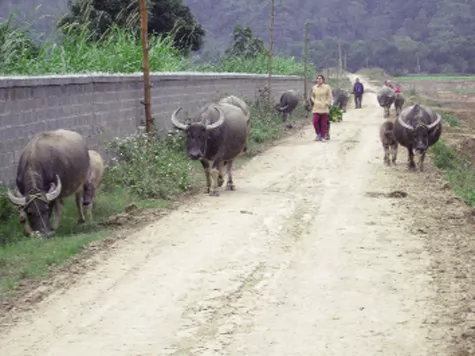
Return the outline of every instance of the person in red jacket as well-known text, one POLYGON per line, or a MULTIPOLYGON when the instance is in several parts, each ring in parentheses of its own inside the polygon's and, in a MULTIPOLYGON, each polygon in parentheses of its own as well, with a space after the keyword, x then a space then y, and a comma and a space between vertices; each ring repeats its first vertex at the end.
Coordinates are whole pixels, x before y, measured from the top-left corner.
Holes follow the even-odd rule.
POLYGON ((394 93, 402 93, 402 91, 401 87, 399 83, 397 83, 394 91, 396 92, 394 93))

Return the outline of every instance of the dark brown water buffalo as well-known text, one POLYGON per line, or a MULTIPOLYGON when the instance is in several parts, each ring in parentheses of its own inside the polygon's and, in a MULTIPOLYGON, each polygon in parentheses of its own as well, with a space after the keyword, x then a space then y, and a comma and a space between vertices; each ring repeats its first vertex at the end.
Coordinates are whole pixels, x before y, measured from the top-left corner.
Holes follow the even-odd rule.
POLYGON ((439 140, 442 130, 441 117, 437 114, 429 107, 422 105, 415 104, 404 109, 395 121, 394 132, 397 142, 408 149, 408 155, 409 169, 415 170, 416 166, 414 162, 414 150, 420 154, 419 165, 419 170, 423 172, 423 163, 427 149, 439 140))
POLYGON ((299 102, 299 95, 297 91, 292 89, 286 91, 281 95, 279 104, 276 105, 276 109, 281 113, 282 113, 282 118, 283 122, 287 122, 287 121, 289 117, 297 106, 299 102))
POLYGON ((384 118, 388 118, 390 114, 389 111, 391 106, 394 102, 395 98, 395 95, 394 90, 389 87, 385 86, 378 92, 377 97, 377 99, 380 106, 384 108, 384 118))
POLYGON ((44 237, 50 237, 58 227, 62 212, 63 204, 63 198, 75 193, 80 222, 85 221, 81 203, 82 193, 82 188, 87 176, 89 167, 89 157, 87 144, 81 135, 73 131, 59 129, 61 130, 42 132, 35 135, 26 146, 21 154, 17 170, 15 194, 8 190, 8 195, 12 203, 20 207, 20 219, 27 234, 38 233, 44 237), (54 209, 54 222, 51 227, 50 219, 54 209))
POLYGON ((332 95, 334 99, 334 105, 340 109, 344 112, 346 112, 347 106, 349 99, 350 95, 349 90, 336 88, 332 90, 332 95))
POLYGON ((401 112, 402 109, 405 102, 405 99, 403 94, 401 93, 395 93, 394 105, 395 107, 396 115, 398 116, 401 112))
POLYGON ((206 192, 213 196, 219 196, 219 176, 224 176, 222 171, 226 166, 227 170, 227 190, 235 190, 232 177, 233 160, 244 150, 247 140, 250 122, 250 116, 245 114, 240 107, 222 102, 210 104, 202 108, 189 119, 190 124, 184 124, 178 120, 177 115, 182 108, 178 108, 172 115, 171 120, 175 127, 186 132, 187 136, 187 153, 191 160, 200 160, 204 169, 207 183, 207 188, 206 192), (210 162, 213 162, 210 170, 210 162))
POLYGON ((380 129, 380 138, 384 151, 384 163, 389 166, 391 162, 396 165, 397 154, 398 148, 398 143, 394 135, 394 124, 391 120, 387 120, 381 124, 380 129), (392 157, 390 158, 390 152, 392 157))

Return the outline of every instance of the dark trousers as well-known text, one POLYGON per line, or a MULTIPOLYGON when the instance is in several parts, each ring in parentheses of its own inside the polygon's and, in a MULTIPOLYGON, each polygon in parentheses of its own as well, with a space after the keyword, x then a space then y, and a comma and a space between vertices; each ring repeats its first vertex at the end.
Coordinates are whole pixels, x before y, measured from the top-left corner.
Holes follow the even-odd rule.
POLYGON ((355 103, 355 107, 357 108, 361 108, 362 102, 362 96, 364 95, 360 94, 355 94, 354 97, 355 103))

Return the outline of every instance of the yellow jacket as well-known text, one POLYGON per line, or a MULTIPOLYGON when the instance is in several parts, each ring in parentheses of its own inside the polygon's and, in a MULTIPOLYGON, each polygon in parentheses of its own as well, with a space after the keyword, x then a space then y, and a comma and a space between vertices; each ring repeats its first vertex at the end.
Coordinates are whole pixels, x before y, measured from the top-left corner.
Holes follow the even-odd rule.
POLYGON ((322 114, 329 113, 329 106, 331 105, 332 97, 332 93, 331 88, 328 84, 322 83, 321 87, 317 84, 313 86, 312 91, 311 97, 313 102, 313 108, 312 112, 322 114))

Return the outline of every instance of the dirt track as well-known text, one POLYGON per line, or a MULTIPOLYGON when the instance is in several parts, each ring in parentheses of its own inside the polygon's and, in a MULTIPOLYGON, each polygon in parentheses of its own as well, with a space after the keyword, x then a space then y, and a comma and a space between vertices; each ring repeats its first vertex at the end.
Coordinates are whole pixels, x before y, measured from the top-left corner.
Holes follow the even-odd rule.
MULTIPOLYGON (((187 355, 279 356, 312 355, 390 356, 451 355, 452 338, 466 330, 467 317, 458 309, 467 296, 464 282, 469 276, 454 278, 449 269, 455 257, 446 251, 434 251, 434 244, 442 248, 442 240, 435 244, 428 239, 438 237, 440 216, 430 208, 453 194, 443 188, 444 184, 433 171, 421 174, 406 172, 407 153, 400 148, 397 168, 385 168, 378 133, 382 113, 372 92, 365 95, 362 110, 354 110, 351 101, 343 123, 331 125, 332 140, 326 143, 314 142, 311 126, 249 162, 235 174, 236 192, 223 192, 220 198, 202 196, 116 245, 105 262, 91 270, 77 283, 52 295, 0 335, 0 355, 32 355, 58 356, 187 355), (399 190, 409 193, 407 197, 392 197, 389 193, 399 190), (441 297, 445 282, 452 294, 441 297)), ((469 240, 465 207, 455 199, 451 210, 460 215, 443 225, 452 241, 469 240), (451 227, 462 235, 450 236, 451 227)))

